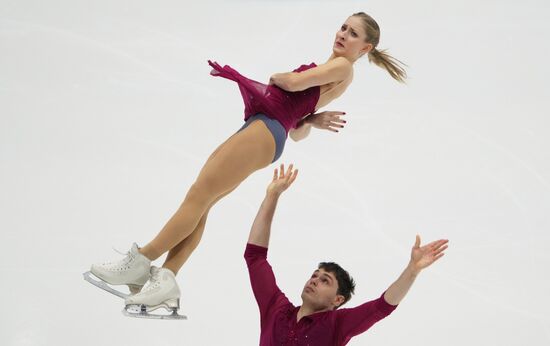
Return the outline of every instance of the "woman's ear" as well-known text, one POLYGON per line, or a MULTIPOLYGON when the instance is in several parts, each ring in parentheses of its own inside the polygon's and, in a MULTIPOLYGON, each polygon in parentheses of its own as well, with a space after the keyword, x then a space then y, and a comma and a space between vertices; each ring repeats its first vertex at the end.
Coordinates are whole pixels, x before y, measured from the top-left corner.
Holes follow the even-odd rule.
POLYGON ((364 54, 367 54, 371 52, 374 48, 372 44, 370 43, 369 42, 363 50, 364 54))

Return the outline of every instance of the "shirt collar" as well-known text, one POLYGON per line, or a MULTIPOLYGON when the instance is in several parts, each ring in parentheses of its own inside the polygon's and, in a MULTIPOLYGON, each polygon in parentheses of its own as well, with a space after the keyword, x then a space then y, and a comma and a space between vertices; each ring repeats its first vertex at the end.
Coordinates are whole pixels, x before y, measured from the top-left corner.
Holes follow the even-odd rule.
MULTIPOLYGON (((306 319, 310 321, 315 321, 323 317, 327 314, 333 312, 331 311, 324 311, 320 312, 316 312, 312 314, 303 317, 302 319, 306 319)), ((291 315, 294 319, 296 322, 298 312, 301 306, 298 306, 293 308, 289 311, 291 315)))

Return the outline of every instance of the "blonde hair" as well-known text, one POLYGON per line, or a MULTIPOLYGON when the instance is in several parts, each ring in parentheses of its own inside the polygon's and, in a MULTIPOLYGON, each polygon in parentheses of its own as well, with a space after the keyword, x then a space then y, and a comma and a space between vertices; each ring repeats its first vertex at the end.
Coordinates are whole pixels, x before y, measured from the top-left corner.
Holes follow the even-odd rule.
POLYGON ((361 18, 363 22, 363 26, 367 37, 365 42, 372 44, 373 48, 368 54, 369 61, 384 69, 396 80, 403 83, 407 77, 406 72, 401 65, 407 65, 386 53, 387 49, 381 50, 376 49, 380 38, 380 28, 374 19, 370 16, 363 12, 353 13, 353 15, 361 18))

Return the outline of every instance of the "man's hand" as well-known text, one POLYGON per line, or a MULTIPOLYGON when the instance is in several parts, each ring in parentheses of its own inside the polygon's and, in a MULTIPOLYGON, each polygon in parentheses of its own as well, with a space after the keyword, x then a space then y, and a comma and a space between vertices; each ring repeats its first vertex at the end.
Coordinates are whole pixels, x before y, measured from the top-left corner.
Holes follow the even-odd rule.
POLYGON ((285 174, 284 168, 284 164, 281 164, 280 169, 280 173, 276 168, 274 171, 273 179, 267 188, 267 194, 274 194, 278 196, 283 192, 293 183, 296 178, 298 173, 297 169, 293 171, 293 164, 290 164, 285 174))
POLYGON ((411 252, 411 260, 401 275, 386 291, 384 297, 387 302, 392 305, 398 305, 407 293, 421 270, 429 266, 443 256, 443 252, 447 247, 448 239, 443 239, 435 241, 423 246, 420 246, 420 236, 416 235, 416 241, 411 252))
POLYGON ((298 170, 293 171, 293 164, 290 165, 286 173, 284 170, 284 164, 281 164, 280 173, 275 168, 273 179, 267 188, 267 192, 254 221, 249 236, 248 243, 268 248, 272 221, 279 196, 284 191, 291 185, 296 178, 298 170))
POLYGON ((448 241, 447 239, 442 239, 435 241, 423 246, 420 246, 421 241, 419 235, 416 235, 416 240, 411 252, 411 260, 410 264, 415 272, 419 272, 429 266, 440 258, 444 255, 444 251, 449 246, 447 245, 448 241))

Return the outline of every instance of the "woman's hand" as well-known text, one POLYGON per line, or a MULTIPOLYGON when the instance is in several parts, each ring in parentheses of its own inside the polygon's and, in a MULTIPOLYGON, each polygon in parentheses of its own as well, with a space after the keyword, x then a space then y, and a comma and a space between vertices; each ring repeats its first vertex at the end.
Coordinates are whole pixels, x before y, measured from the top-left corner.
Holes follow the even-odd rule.
POLYGON ((323 112, 310 115, 304 119, 304 123, 309 124, 316 128, 329 130, 335 132, 340 132, 335 128, 343 128, 344 126, 340 124, 344 124, 347 122, 339 117, 346 114, 345 112, 335 111, 323 111, 323 112))
POLYGON ((299 170, 293 170, 293 163, 289 166, 285 174, 284 168, 284 164, 281 164, 279 173, 277 169, 274 170, 273 180, 267 188, 267 194, 274 194, 279 195, 283 192, 293 183, 297 176, 299 170))

